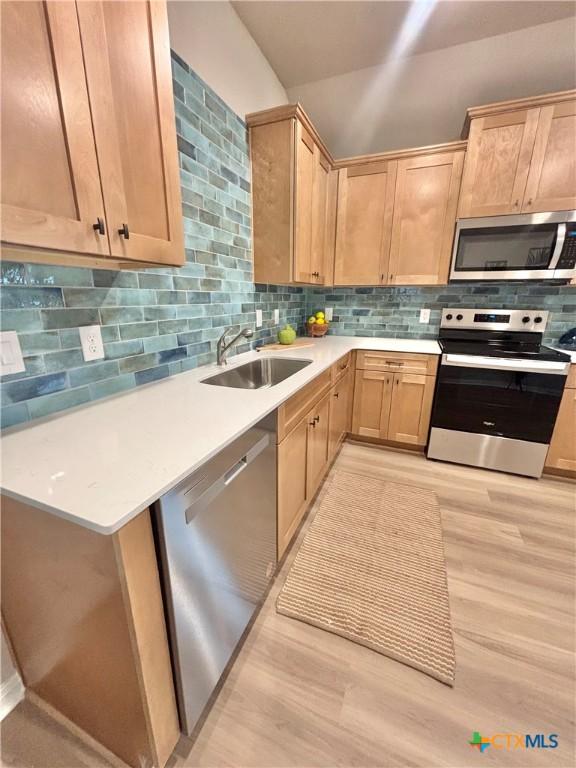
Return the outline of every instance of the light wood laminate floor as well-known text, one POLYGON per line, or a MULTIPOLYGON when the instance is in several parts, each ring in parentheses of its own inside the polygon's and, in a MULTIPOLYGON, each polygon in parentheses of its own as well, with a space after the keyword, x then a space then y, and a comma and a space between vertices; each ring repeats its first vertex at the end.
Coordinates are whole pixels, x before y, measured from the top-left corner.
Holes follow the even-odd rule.
MULTIPOLYGON (((334 467, 436 490, 442 510, 457 668, 455 688, 448 687, 423 674, 337 636, 275 613, 275 598, 316 507, 312 509, 212 709, 195 741, 182 737, 168 768, 226 767, 397 766, 452 766, 509 766, 533 768, 574 765, 574 592, 575 484, 559 479, 534 480, 428 461, 423 456, 346 443, 334 467), (487 735, 506 732, 559 734, 559 749, 478 752, 467 744, 475 730, 487 735)), ((12 738, 9 765, 29 768, 28 762, 16 762, 18 749, 12 738)), ((92 757, 82 765, 101 765, 92 757)))

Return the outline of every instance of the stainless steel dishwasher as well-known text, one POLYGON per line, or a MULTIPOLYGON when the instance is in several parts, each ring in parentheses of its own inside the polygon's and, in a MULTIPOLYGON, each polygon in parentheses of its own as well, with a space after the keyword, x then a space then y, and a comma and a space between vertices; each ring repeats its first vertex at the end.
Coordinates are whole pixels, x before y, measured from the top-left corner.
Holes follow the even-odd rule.
POLYGON ((240 639, 265 593, 276 566, 276 416, 275 412, 249 430, 158 501, 155 507, 155 513, 173 662, 182 730, 190 735, 214 691, 240 639))

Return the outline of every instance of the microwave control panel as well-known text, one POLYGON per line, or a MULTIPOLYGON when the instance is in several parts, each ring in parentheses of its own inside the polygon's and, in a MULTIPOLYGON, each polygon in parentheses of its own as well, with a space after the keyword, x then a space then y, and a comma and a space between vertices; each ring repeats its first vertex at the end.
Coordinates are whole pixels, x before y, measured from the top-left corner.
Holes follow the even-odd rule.
POLYGON ((558 269, 574 269, 576 265, 576 223, 567 223, 565 237, 560 256, 555 268, 558 269))

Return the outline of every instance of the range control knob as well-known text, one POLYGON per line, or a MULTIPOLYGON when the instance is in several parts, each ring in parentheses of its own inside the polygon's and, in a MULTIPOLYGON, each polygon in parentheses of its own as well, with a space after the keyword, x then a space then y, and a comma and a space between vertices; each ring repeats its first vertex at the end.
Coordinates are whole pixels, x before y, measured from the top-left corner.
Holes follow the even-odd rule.
POLYGON ((530 322, 530 318, 529 316, 525 316, 522 318, 522 322, 525 323, 526 323, 530 322))
POLYGON ((541 323, 543 320, 544 319, 540 316, 538 316, 534 318, 534 322, 537 323, 541 323))
POLYGON ((463 315, 461 314, 457 314, 456 319, 459 321, 463 319, 463 315))
POLYGON ((446 319, 448 320, 452 320, 453 316, 451 313, 449 313, 446 315, 446 319))

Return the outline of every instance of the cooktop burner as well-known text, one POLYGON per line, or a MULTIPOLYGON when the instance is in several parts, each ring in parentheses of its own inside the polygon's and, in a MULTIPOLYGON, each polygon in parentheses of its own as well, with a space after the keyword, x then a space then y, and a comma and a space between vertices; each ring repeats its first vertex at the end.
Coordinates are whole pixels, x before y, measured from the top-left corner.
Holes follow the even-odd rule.
POLYGON ((447 354, 455 354, 505 358, 510 359, 523 359, 565 362, 570 362, 570 356, 545 346, 537 344, 524 344, 520 343, 516 345, 512 343, 501 344, 497 342, 493 343, 484 340, 474 341, 467 341, 440 339, 439 342, 443 352, 447 354))
POLYGON ((562 362, 570 362, 570 356, 541 344, 548 318, 547 311, 524 309, 459 309, 445 308, 442 313, 439 337, 439 342, 443 352, 447 354, 467 355, 522 360, 562 362))

